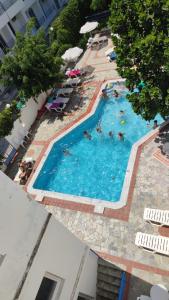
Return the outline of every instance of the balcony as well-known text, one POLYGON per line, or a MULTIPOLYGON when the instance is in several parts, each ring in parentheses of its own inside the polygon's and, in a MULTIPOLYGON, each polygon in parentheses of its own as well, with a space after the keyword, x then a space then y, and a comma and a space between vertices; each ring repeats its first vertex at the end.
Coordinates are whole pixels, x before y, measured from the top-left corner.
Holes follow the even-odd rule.
POLYGON ((38 19, 38 22, 41 27, 43 25, 45 21, 45 17, 43 15, 42 17, 38 19))
POLYGON ((26 22, 24 25, 19 27, 16 31, 16 32, 25 33, 26 29, 26 22))
POLYGON ((14 46, 15 40, 11 38, 7 39, 6 38, 6 43, 10 49, 11 48, 14 46))
POLYGON ((1 2, 0 5, 0 14, 1 16, 4 12, 5 11, 1 5, 1 2))
POLYGON ((51 5, 45 12, 46 17, 50 16, 53 12, 54 11, 56 11, 56 9, 54 5, 51 5))
POLYGON ((2 2, 1 0, 0 5, 4 12, 5 9, 6 10, 15 3, 16 3, 16 0, 6 0, 2 2))

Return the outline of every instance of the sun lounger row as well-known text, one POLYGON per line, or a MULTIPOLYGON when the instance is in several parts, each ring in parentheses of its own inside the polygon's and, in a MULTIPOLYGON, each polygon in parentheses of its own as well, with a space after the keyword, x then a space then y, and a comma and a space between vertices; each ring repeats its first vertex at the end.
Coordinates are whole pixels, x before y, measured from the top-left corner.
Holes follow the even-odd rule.
MULTIPOLYGON (((148 251, 150 251, 154 253, 158 253, 169 256, 169 238, 167 237, 156 235, 149 234, 140 232, 137 232, 135 242, 136 245, 148 251)), ((145 208, 143 217, 145 221, 146 221, 152 224, 160 226, 169 226, 169 211, 167 210, 161 210, 149 208, 145 208)))
POLYGON ((72 79, 70 78, 66 80, 67 81, 63 83, 63 87, 65 88, 68 87, 72 87, 76 86, 81 83, 81 82, 80 78, 76 78, 72 79))

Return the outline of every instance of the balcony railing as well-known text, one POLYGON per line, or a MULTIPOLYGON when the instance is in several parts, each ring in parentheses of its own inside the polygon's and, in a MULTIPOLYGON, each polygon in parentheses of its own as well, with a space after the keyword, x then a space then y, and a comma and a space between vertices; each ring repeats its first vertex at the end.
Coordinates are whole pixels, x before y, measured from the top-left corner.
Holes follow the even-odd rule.
POLYGON ((17 30, 16 28, 16 32, 19 32, 24 33, 26 30, 26 24, 22 25, 24 26, 20 26, 17 30))
POLYGON ((43 15, 42 17, 38 19, 38 22, 41 27, 43 25, 45 21, 45 17, 43 15))
POLYGON ((15 42, 15 40, 11 38, 9 39, 8 40, 7 38, 6 43, 9 48, 12 48, 15 42))

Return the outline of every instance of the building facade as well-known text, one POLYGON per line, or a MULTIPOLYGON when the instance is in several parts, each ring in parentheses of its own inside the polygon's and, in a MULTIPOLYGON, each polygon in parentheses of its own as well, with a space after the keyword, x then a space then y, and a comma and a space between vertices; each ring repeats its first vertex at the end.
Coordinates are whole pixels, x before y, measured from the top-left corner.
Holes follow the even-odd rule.
POLYGON ((15 40, 16 32, 25 32, 26 24, 31 17, 34 17, 36 22, 36 29, 39 29, 42 25, 46 29, 55 17, 60 11, 63 7, 69 0, 1 0, 0 3, 0 60, 4 56, 6 48, 11 48, 14 44, 15 40))
POLYGON ((61 224, 37 202, 30 199, 24 191, 4 174, 0 171, 0 190, 1 194, 0 199, 0 299, 7 300, 92 300, 96 299, 96 292, 97 270, 98 256, 85 244, 78 239, 65 227, 61 224))

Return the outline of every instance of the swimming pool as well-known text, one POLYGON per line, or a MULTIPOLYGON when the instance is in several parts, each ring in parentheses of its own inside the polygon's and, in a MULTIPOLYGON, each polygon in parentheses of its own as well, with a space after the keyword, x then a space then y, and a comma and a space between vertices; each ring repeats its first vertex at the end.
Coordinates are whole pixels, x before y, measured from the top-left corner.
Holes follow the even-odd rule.
MULTIPOLYGON (((113 88, 119 91, 120 97, 114 98, 110 89, 109 98, 106 100, 101 99, 94 115, 89 118, 55 143, 48 155, 32 187, 36 189, 64 194, 103 200, 113 202, 119 201, 122 189, 131 149, 133 144, 152 129, 152 122, 148 127, 146 121, 135 114, 126 98, 127 90, 123 83, 117 83, 113 88), (87 131, 92 137, 91 141, 84 137, 83 131, 87 131), (124 140, 119 140, 118 136, 118 132, 122 132, 124 136, 124 140), (96 131, 98 123, 102 130, 102 134, 96 131), (113 136, 108 135, 111 130, 113 136)), ((158 122, 163 121, 158 116, 158 122)))

